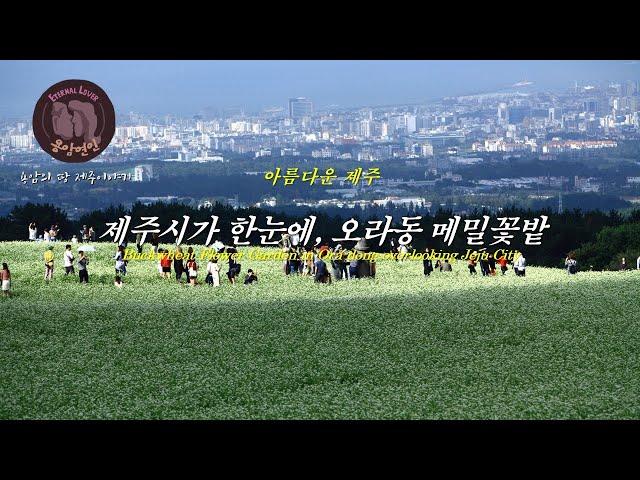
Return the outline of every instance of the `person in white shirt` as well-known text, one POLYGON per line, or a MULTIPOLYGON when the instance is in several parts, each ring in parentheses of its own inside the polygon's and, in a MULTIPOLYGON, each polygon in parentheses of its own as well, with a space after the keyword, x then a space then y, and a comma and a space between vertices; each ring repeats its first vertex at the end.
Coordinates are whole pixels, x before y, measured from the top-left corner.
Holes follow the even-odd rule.
POLYGON ((514 264, 514 270, 517 276, 525 276, 526 262, 526 260, 523 254, 520 254, 514 264))
POLYGON ((207 266, 207 275, 206 282, 213 286, 217 287, 220 286, 219 267, 217 260, 209 259, 207 266))
POLYGON ((36 241, 37 237, 37 230, 36 225, 35 223, 31 223, 29 226, 29 240, 32 241, 36 241))
POLYGON ((48 242, 51 241, 50 234, 48 230, 45 230, 44 233, 44 241, 48 242))
POLYGON ((65 248, 64 256, 64 260, 65 276, 70 274, 75 274, 74 263, 75 258, 71 250, 71 245, 67 244, 65 248))
POLYGON ((640 255, 637 259, 637 269, 640 270, 640 255))

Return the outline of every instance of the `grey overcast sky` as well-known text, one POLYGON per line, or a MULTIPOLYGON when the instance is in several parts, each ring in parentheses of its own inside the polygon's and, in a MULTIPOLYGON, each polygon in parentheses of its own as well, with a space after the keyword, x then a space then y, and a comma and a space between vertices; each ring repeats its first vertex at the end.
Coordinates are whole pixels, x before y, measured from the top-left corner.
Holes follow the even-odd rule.
POLYGON ((243 107, 249 112, 272 106, 286 107, 288 97, 303 96, 311 98, 318 107, 333 104, 344 106, 377 105, 420 102, 451 95, 461 95, 496 91, 523 80, 533 81, 536 89, 565 90, 575 80, 582 82, 640 80, 640 61, 351 61, 76 61, 0 61, 0 117, 31 115, 35 102, 45 89, 59 81, 72 78, 86 79, 98 84, 108 93, 119 113, 134 111, 142 113, 188 115, 197 113, 206 108, 243 107))

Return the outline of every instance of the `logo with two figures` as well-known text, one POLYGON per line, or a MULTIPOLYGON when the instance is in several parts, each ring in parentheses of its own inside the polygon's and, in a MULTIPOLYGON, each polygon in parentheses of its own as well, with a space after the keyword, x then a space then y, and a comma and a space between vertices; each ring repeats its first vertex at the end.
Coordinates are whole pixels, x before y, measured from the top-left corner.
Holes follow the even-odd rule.
POLYGON ((94 83, 84 80, 64 80, 50 87, 42 94, 35 107, 33 117, 33 134, 43 150, 57 160, 70 163, 80 163, 88 161, 99 155, 109 144, 115 132, 115 113, 113 105, 104 90, 94 83))

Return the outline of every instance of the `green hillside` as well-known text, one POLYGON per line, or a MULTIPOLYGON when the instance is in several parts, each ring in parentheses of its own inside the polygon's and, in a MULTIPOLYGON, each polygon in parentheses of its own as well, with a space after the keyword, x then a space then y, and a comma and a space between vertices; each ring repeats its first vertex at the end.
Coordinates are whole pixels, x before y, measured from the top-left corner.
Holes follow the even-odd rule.
POLYGON ((526 276, 469 277, 466 265, 456 264, 452 273, 434 272, 428 280, 422 276, 422 262, 379 262, 377 279, 315 284, 310 277, 284 277, 279 262, 242 261, 242 278, 248 267, 258 271, 258 285, 230 285, 224 277, 220 288, 191 287, 160 278, 153 262, 131 262, 123 290, 113 287, 113 244, 102 244, 90 256, 90 285, 80 285, 76 277, 63 278, 62 244, 56 244, 56 268, 53 281, 46 285, 43 278, 43 244, 0 243, 0 261, 10 263, 13 297, 0 300, 0 419, 33 418, 91 419, 96 418, 247 418, 254 419, 299 418, 640 418, 640 272, 583 272, 571 277, 562 270, 529 267, 526 276))

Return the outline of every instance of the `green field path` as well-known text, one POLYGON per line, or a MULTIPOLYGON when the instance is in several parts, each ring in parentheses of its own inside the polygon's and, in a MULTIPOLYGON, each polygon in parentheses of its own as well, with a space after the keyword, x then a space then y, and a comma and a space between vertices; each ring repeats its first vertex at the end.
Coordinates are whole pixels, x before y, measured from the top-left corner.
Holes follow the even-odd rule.
MULTIPOLYGON (((113 287, 113 244, 100 244, 90 256, 90 285, 80 285, 76 277, 63 278, 62 258, 63 244, 55 244, 56 270, 50 285, 43 280, 43 243, 0 242, 0 261, 8 262, 13 276, 13 297, 0 299, 0 419, 527 419, 640 419, 640 272, 583 272, 570 277, 564 270, 529 267, 526 276, 469 277, 465 264, 456 264, 452 273, 434 272, 428 280, 422 276, 422 262, 379 262, 377 279, 315 284, 310 277, 284 277, 279 262, 242 261, 242 279, 248 268, 257 269, 260 280, 256 286, 230 285, 224 277, 220 288, 182 286, 159 277, 154 262, 131 262, 123 290, 113 287)), ((199 262, 203 281, 205 262, 199 262)))

